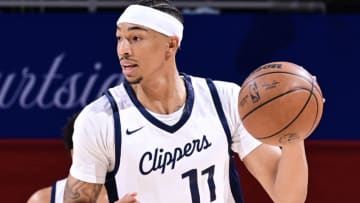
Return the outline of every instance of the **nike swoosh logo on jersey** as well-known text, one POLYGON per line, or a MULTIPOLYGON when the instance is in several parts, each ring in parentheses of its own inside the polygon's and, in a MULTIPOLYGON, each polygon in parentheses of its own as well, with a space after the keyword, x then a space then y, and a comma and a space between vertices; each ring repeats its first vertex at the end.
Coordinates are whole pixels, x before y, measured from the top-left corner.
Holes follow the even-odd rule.
POLYGON ((144 126, 141 127, 134 130, 131 130, 127 129, 126 132, 127 135, 130 135, 142 129, 144 126))

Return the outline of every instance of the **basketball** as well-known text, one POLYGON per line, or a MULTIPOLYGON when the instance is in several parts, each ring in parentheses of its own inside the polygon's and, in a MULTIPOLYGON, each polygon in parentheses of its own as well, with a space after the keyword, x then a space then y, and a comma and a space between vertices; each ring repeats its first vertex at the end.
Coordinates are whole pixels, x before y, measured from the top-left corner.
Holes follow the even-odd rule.
POLYGON ((272 62, 261 66, 254 70, 243 82, 239 95, 239 114, 242 122, 246 130, 255 138, 263 142, 271 145, 280 146, 302 140, 308 137, 317 127, 321 119, 323 111, 323 98, 321 90, 315 78, 304 68, 296 64, 289 62, 272 62))

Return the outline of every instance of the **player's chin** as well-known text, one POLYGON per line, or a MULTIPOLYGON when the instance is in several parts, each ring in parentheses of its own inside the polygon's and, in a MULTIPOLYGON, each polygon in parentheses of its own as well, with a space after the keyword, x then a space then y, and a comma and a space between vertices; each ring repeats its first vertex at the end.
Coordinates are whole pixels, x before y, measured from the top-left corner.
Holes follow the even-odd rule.
POLYGON ((128 83, 131 84, 139 84, 142 80, 144 78, 140 77, 136 77, 128 76, 125 75, 125 77, 128 83))

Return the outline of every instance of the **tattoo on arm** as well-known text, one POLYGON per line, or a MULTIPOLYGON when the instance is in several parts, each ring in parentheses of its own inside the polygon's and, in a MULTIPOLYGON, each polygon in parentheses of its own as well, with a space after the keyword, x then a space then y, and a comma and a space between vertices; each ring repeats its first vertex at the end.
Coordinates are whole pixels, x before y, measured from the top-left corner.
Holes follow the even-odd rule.
POLYGON ((96 184, 88 183, 69 177, 68 178, 66 184, 64 196, 64 203, 95 203, 98 197, 101 190, 102 186, 101 184, 96 184))

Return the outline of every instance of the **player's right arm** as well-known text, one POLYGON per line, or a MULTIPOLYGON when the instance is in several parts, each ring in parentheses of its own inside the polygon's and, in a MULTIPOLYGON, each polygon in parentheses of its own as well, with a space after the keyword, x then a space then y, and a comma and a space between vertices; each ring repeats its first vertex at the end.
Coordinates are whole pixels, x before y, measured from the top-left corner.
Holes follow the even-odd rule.
POLYGON ((92 104, 81 111, 74 123, 73 142, 73 149, 72 164, 65 188, 64 197, 64 202, 69 203, 75 202, 80 203, 84 202, 89 203, 95 203, 99 195, 105 180, 107 172, 112 168, 115 152, 113 148, 114 144, 110 142, 115 138, 110 135, 108 137, 107 132, 114 131, 114 126, 109 124, 113 123, 112 116, 104 111, 97 110, 98 107, 92 104))
POLYGON ((67 179, 67 182, 65 187, 64 198, 64 203, 95 203, 100 193, 102 186, 102 184, 100 184, 88 183, 77 179, 69 175, 67 179))
MULTIPOLYGON (((73 143, 73 149, 72 164, 65 188, 64 199, 63 197, 65 203, 69 203, 73 202, 80 203, 84 202, 89 203, 95 203, 100 193, 106 177, 107 172, 113 170, 115 159, 114 135, 109 134, 109 132, 114 132, 113 119, 110 105, 104 96, 102 99, 97 101, 83 110, 78 116, 74 124, 73 143)), ((139 203, 136 199, 136 193, 128 193, 116 203, 139 203)))
MULTIPOLYGON (((83 181, 81 181, 69 175, 67 179, 64 196, 64 203, 94 203, 96 202, 101 191, 103 185, 101 184, 88 183, 83 181)), ((125 195, 119 200, 115 203, 140 203, 136 198, 137 194, 136 192, 132 192, 125 195)))

